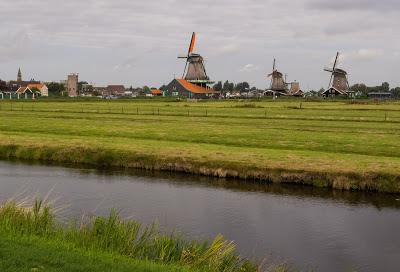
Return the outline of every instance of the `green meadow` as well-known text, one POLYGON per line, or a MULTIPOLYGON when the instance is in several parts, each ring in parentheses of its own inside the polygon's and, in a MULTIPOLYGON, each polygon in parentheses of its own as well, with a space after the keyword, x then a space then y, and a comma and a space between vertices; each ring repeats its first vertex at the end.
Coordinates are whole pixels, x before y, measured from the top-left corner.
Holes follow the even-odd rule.
POLYGON ((97 100, 74 100, 0 101, 0 157, 4 159, 18 159, 60 163, 86 164, 98 167, 116 167, 187 172, 193 174, 303 184, 349 190, 367 190, 396 193, 400 193, 400 102, 354 101, 347 100, 337 101, 278 100, 195 101, 191 102, 167 99, 97 100))

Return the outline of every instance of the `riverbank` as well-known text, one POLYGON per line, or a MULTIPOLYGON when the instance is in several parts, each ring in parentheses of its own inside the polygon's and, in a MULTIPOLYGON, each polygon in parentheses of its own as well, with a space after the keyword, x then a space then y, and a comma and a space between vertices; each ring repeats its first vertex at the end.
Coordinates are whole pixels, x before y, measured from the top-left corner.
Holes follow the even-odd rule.
POLYGON ((200 102, 196 103, 151 101, 127 102, 74 102, 23 102, 10 104, 2 103, 0 158, 87 165, 100 168, 120 167, 182 172, 199 175, 259 180, 280 183, 294 183, 345 190, 363 190, 393 193, 400 193, 400 141, 398 124, 400 120, 400 105, 395 103, 378 105, 374 104, 355 105, 344 102, 299 102, 200 102))
POLYGON ((30 206, 8 202, 0 206, 0 262, 1 271, 110 271, 110 267, 114 271, 157 271, 216 271, 256 271, 257 267, 235 253, 234 244, 225 240, 219 235, 210 243, 203 241, 188 241, 174 233, 161 233, 155 225, 143 226, 139 223, 134 221, 123 221, 113 210, 107 218, 99 217, 86 218, 84 215, 80 221, 64 225, 57 222, 53 210, 41 201, 37 200, 30 206))

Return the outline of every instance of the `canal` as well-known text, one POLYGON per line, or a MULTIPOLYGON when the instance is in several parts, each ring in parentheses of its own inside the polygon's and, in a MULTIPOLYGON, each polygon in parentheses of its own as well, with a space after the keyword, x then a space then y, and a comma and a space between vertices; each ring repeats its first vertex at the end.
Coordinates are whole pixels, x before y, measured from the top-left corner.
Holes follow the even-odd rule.
POLYGON ((43 197, 49 194, 51 199, 65 208, 60 216, 64 218, 78 217, 83 214, 107 215, 111 208, 116 208, 123 217, 137 220, 144 223, 156 222, 163 228, 170 230, 175 229, 190 239, 195 238, 210 239, 220 233, 227 239, 235 241, 238 251, 243 255, 257 261, 265 259, 270 262, 278 263, 285 262, 298 269, 321 271, 398 271, 400 264, 400 205, 399 196, 381 194, 337 191, 293 185, 276 185, 254 182, 215 179, 177 174, 140 172, 104 171, 53 166, 31 165, 15 162, 0 162, 0 202, 11 198, 18 199, 37 195, 43 197))

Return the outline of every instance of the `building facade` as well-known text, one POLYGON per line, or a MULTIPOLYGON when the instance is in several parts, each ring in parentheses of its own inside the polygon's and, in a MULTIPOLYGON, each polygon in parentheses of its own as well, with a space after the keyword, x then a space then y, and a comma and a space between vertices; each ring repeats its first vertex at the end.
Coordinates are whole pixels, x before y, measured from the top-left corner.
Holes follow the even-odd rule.
POLYGON ((67 78, 66 86, 66 90, 68 94, 69 97, 77 97, 78 95, 78 74, 72 73, 74 74, 69 74, 67 78))

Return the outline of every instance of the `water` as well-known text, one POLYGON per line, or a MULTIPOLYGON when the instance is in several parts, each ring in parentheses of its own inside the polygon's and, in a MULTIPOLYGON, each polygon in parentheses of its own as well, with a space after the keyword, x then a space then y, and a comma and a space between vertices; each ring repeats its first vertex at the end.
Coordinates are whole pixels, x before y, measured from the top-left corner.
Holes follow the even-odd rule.
POLYGON ((291 185, 282 186, 194 177, 184 175, 141 172, 120 172, 116 171, 100 172, 96 170, 34 165, 6 162, 0 162, 0 201, 16 196, 40 194, 42 197, 51 191, 51 199, 57 199, 58 203, 69 206, 62 215, 67 218, 79 216, 83 213, 88 214, 107 215, 110 208, 117 208, 122 216, 131 218, 146 223, 158 222, 161 227, 168 229, 176 229, 190 238, 204 238, 209 239, 220 233, 230 240, 234 240, 240 253, 255 260, 267 259, 276 262, 286 261, 299 269, 322 271, 396 271, 400 271, 400 205, 399 196, 379 194, 353 193, 291 185))

